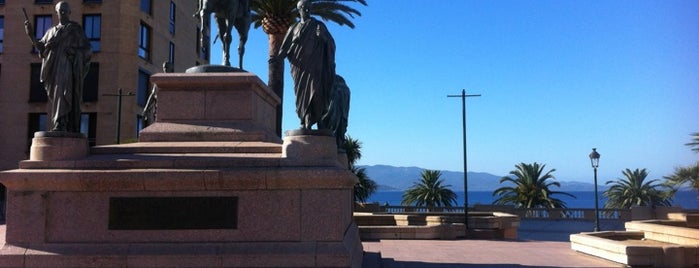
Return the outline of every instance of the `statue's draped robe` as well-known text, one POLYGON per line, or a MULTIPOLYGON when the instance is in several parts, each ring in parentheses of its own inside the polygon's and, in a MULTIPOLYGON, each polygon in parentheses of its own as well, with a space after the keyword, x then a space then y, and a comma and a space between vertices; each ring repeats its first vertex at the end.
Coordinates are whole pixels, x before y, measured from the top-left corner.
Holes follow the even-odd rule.
POLYGON ((42 56, 41 80, 47 92, 50 106, 49 111, 49 118, 53 121, 54 130, 74 132, 80 132, 80 106, 83 88, 83 81, 88 72, 91 55, 91 47, 80 25, 74 22, 70 22, 63 25, 59 24, 49 29, 39 42, 45 46, 42 56))
POLYGON ((334 40, 324 24, 314 18, 309 18, 302 22, 297 22, 289 28, 282 45, 280 54, 285 54, 291 64, 291 74, 294 81, 294 87, 296 98, 296 111, 304 128, 309 128, 318 122, 318 129, 327 129, 320 120, 327 112, 332 92, 333 81, 335 77, 335 45, 334 40))
POLYGON ((323 124, 333 131, 333 133, 336 138, 338 149, 342 149, 343 144, 345 139, 344 139, 347 128, 350 104, 350 90, 343 77, 336 75, 334 80, 333 87, 327 113, 322 119, 323 124))

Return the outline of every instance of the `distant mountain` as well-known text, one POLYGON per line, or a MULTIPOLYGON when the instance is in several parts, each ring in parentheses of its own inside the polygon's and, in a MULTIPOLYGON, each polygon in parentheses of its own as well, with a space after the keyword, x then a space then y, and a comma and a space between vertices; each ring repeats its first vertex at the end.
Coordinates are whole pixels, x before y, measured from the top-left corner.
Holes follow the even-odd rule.
MULTIPOLYGON (((375 165, 371 166, 359 166, 365 169, 368 177, 376 182, 379 186, 378 191, 403 191, 407 189, 420 179, 420 173, 425 169, 418 167, 398 167, 386 165, 375 165)), ((498 183, 501 176, 480 172, 468 172, 468 183, 469 191, 492 191, 500 187, 505 186, 498 183)), ((442 178, 446 185, 451 185, 452 189, 456 191, 463 191, 463 172, 447 171, 442 171, 442 178)), ((578 191, 594 191, 594 183, 589 183, 570 181, 565 181, 557 180, 561 183, 561 187, 554 190, 567 192, 578 191)), ((598 185, 600 191, 607 189, 601 185, 598 185)))

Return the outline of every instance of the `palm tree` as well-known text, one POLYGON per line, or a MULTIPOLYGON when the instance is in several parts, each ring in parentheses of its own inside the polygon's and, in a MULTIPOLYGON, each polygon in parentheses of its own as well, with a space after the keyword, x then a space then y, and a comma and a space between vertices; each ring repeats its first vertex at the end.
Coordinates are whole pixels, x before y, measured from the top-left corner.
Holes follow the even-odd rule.
MULTIPOLYGON (((295 21, 299 15, 296 6, 298 0, 251 0, 252 21, 256 29, 262 26, 264 32, 268 35, 269 41, 269 52, 270 58, 278 53, 287 30, 295 21)), ((310 4, 311 14, 318 16, 325 21, 331 21, 342 26, 346 25, 351 28, 356 27, 349 18, 354 18, 362 15, 359 11, 346 5, 342 2, 357 2, 365 6, 367 5, 365 0, 309 0, 310 4)), ((284 61, 271 61, 269 64, 268 85, 283 101, 284 61)), ((281 103, 277 109, 277 132, 281 133, 281 103)))
POLYGON ((362 157, 361 150, 362 143, 356 139, 354 139, 350 136, 346 134, 345 139, 342 148, 345 152, 347 156, 350 168, 351 166, 352 168, 361 157, 362 157))
POLYGON ((507 186, 496 189, 492 195, 499 196, 493 203, 500 205, 511 205, 522 208, 566 208, 566 203, 558 198, 554 198, 553 195, 566 195, 575 198, 575 196, 566 192, 554 191, 550 188, 553 186, 560 187, 560 182, 554 181, 555 177, 551 174, 556 169, 552 169, 544 174, 545 164, 534 163, 530 164, 521 163, 516 165, 516 170, 510 171, 510 175, 514 176, 514 178, 506 176, 500 179, 500 183, 507 182, 511 182, 515 186, 507 186))
POLYGON ((425 206, 429 208, 433 208, 439 206, 451 207, 456 201, 457 195, 450 189, 451 185, 443 185, 443 180, 440 180, 441 172, 436 170, 423 170, 421 174, 421 180, 416 183, 403 194, 402 199, 402 205, 410 205, 414 204, 417 206, 425 206))
POLYGON ((699 132, 696 132, 691 134, 692 138, 692 142, 685 144, 686 145, 690 147, 694 147, 691 150, 695 152, 699 153, 699 132))
POLYGON ((369 196, 370 196, 376 191, 377 187, 376 182, 372 180, 368 177, 364 168, 351 167, 351 171, 359 178, 358 182, 354 188, 354 196, 356 202, 365 203, 369 196))
POLYGON ((363 203, 376 191, 378 186, 374 181, 370 179, 366 173, 365 168, 359 168, 354 165, 361 157, 361 142, 347 135, 344 142, 343 147, 347 156, 350 170, 360 179, 354 188, 354 195, 355 201, 363 203))
POLYGON ((611 184, 611 187, 602 194, 608 199, 605 204, 605 208, 627 209, 633 206, 670 206, 672 202, 672 197, 674 193, 673 189, 666 185, 658 183, 658 180, 653 180, 645 181, 649 173, 644 169, 640 169, 631 170, 627 168, 622 173, 625 178, 606 182, 607 186, 611 184))
POLYGON ((696 190, 699 190, 699 161, 695 165, 686 167, 680 167, 676 168, 673 174, 665 177, 666 181, 665 184, 671 187, 676 187, 677 190, 683 185, 687 183, 696 190))
MULTIPOLYGON (((699 190, 699 161, 695 165, 686 167, 681 167, 675 168, 675 172, 671 175, 665 177, 666 181, 665 184, 671 187, 676 187, 678 190, 683 184, 689 183, 694 189, 699 190)), ((697 132, 692 134, 692 142, 685 144, 690 147, 694 147, 691 150, 699 153, 699 132, 697 132)))

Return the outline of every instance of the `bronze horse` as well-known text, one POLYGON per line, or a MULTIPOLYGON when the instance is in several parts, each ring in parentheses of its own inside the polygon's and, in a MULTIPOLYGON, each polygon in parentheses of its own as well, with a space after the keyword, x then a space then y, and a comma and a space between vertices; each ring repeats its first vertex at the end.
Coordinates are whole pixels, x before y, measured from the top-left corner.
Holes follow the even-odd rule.
POLYGON ((223 50, 223 65, 227 66, 231 66, 230 61, 230 47, 232 40, 231 33, 234 26, 239 34, 239 44, 238 48, 239 60, 239 68, 243 69, 243 56, 245 51, 245 47, 251 22, 250 7, 250 0, 199 0, 199 7, 195 16, 200 18, 201 27, 201 39, 199 40, 202 47, 208 48, 208 43, 204 36, 208 29, 208 20, 213 12, 219 31, 217 36, 221 38, 223 50))

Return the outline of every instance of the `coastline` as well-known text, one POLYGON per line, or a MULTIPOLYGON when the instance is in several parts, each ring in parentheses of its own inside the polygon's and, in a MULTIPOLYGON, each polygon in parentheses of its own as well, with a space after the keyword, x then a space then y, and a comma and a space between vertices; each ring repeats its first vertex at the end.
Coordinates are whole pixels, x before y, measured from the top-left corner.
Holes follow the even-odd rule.
MULTIPOLYGON (((594 191, 571 191, 570 193, 576 196, 576 198, 572 198, 562 195, 557 197, 566 202, 567 208, 594 208, 594 191)), ((677 192, 673 201, 673 206, 679 206, 685 209, 699 209, 699 192, 692 190, 682 190, 677 192)), ((397 190, 395 191, 378 191, 367 199, 367 203, 377 203, 383 205, 387 203, 394 206, 399 206, 402 198, 403 191, 397 190)), ((492 191, 469 191, 468 195, 469 199, 469 207, 478 204, 491 204, 497 198, 492 195, 492 191)), ((457 195, 457 206, 463 206, 464 195, 464 191, 454 191, 457 195)), ((599 206, 604 207, 605 198, 599 191, 599 206)))

